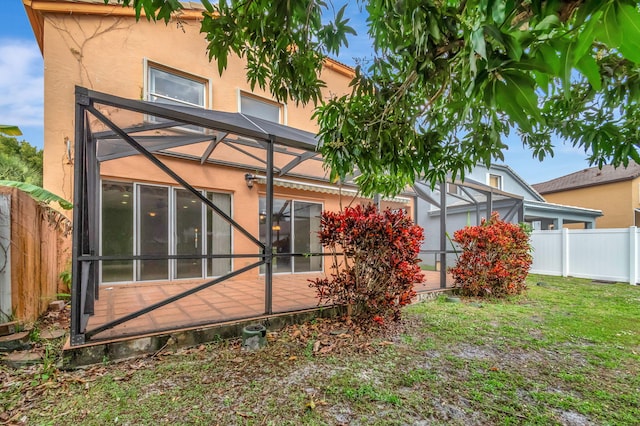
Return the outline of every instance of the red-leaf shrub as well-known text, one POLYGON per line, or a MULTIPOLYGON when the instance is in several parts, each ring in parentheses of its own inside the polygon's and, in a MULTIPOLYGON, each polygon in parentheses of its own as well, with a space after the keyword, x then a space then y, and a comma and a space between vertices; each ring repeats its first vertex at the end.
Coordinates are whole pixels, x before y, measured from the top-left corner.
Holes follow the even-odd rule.
POLYGON ((531 249, 529 243, 529 233, 524 227, 500 220, 498 213, 494 212, 489 220, 483 219, 481 225, 466 227, 455 232, 453 241, 459 244, 462 249, 462 253, 456 265, 450 271, 454 278, 454 287, 460 288, 463 295, 472 296, 486 296, 499 297, 518 294, 526 290, 525 280, 532 263, 531 249))
POLYGON ((400 319, 400 307, 408 304, 415 295, 414 284, 420 282, 423 278, 417 259, 423 237, 422 228, 413 224, 403 211, 390 211, 378 212, 375 206, 346 208, 343 212, 323 212, 321 222, 320 241, 332 254, 332 271, 329 278, 318 278, 310 281, 310 286, 315 288, 320 301, 352 307, 352 320, 357 321, 364 325, 383 324, 387 321, 400 319))

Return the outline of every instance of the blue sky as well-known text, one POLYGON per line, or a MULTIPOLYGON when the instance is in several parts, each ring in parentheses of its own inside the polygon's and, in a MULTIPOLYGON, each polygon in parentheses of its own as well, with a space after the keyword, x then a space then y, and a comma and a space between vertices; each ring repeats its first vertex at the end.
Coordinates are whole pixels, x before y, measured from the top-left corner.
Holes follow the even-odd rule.
POLYGON ((2 3, 3 11, 3 19, 0 28, 0 124, 13 125, 18 125, 23 132, 23 136, 19 138, 39 147, 43 145, 43 64, 42 57, 32 32, 21 0, 7 0, 2 3))
MULTIPOLYGON (((0 124, 19 125, 23 133, 22 138, 41 148, 43 144, 43 64, 42 57, 32 32, 21 0, 3 0, 3 22, 0 26, 0 124)), ((529 183, 537 183, 589 167, 584 151, 558 141, 555 148, 555 156, 540 162, 532 158, 531 152, 524 148, 515 134, 508 139, 509 150, 505 152, 505 162, 529 183)), ((349 48, 342 51, 338 60, 352 66, 355 58, 363 58, 371 54, 371 44, 367 34, 363 14, 358 9, 357 2, 351 2, 347 13, 352 19, 351 24, 358 33, 358 37, 349 38, 349 48)))

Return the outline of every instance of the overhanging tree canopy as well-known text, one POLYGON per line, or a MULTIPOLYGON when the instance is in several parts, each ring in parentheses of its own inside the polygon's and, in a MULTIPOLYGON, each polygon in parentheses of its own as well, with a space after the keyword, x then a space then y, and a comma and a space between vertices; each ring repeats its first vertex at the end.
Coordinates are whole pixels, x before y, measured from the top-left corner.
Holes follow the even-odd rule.
MULTIPOLYGON (((230 53, 247 59, 247 77, 251 85, 269 89, 278 101, 315 102, 322 156, 334 177, 344 177, 357 168, 361 173, 357 181, 364 193, 397 193, 419 175, 433 184, 444 179, 448 172, 460 177, 475 164, 503 158, 504 138, 515 130, 539 160, 553 153, 552 137, 559 137, 585 149, 592 164, 627 164, 630 159, 640 162, 638 150, 640 79, 640 15, 637 2, 625 0, 590 1, 528 0, 371 0, 358 2, 368 12, 368 34, 373 42, 373 59, 358 64, 351 95, 327 100, 321 99, 319 73, 324 57, 335 54, 347 43, 347 34, 354 33, 341 8, 330 22, 323 20, 329 7, 322 0, 235 0, 212 3, 202 0, 204 7, 202 30, 208 41, 208 54, 223 73, 230 53)), ((183 6, 176 0, 116 0, 153 19, 167 20, 183 6)))

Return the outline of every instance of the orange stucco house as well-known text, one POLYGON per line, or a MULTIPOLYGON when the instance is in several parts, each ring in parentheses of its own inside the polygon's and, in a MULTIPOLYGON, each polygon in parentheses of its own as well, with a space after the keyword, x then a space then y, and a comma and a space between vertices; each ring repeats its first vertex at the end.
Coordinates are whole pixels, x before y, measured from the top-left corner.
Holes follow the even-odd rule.
POLYGON ((631 226, 640 226, 640 165, 631 161, 627 167, 614 168, 610 165, 606 165, 601 168, 592 167, 541 183, 532 185, 548 201, 553 203, 577 206, 601 210, 604 215, 597 219, 597 228, 625 228, 631 226))
MULTIPOLYGON (((227 69, 221 77, 206 55, 206 41, 200 31, 201 4, 187 2, 177 24, 136 22, 133 10, 95 0, 24 0, 25 8, 44 58, 45 98, 44 187, 68 199, 77 198, 73 224, 79 234, 74 237, 75 316, 72 320, 72 343, 166 329, 310 307, 279 302, 296 291, 309 291, 306 280, 328 271, 329 263, 322 255, 301 257, 300 253, 322 253, 317 234, 322 210, 337 210, 351 202, 372 202, 358 196, 357 186, 345 182, 340 187, 330 182, 313 142, 317 125, 311 118, 314 106, 275 102, 267 92, 248 87, 243 59, 230 56, 227 69), (268 294, 251 294, 255 300, 240 303, 248 311, 238 313, 211 303, 194 314, 208 290, 228 288, 231 293, 247 296, 251 282, 263 287, 267 280, 268 294), (269 265, 254 266, 263 249, 257 242, 270 245, 272 253, 261 254, 269 265), (265 153, 267 146, 275 146, 270 164, 265 153), (275 137, 262 138, 252 125, 275 137), (185 316, 176 323, 176 308, 185 316), (74 179, 82 178, 82 184, 74 188, 74 179), (297 256, 277 255, 296 252, 297 256), (230 275, 235 281, 223 282, 230 275)), ((354 71, 343 64, 327 59, 320 76, 326 83, 323 96, 346 94, 354 71)), ((382 201, 382 207, 404 209, 413 215, 414 199, 410 193, 382 201)))

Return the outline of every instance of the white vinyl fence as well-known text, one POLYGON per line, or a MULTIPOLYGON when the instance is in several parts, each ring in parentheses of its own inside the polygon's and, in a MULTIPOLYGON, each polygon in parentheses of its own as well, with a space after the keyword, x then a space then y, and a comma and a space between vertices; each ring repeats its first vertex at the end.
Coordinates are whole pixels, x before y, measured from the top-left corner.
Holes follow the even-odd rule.
POLYGON ((596 229, 567 229, 547 231, 533 231, 531 235, 531 244, 533 248, 533 264, 531 269, 532 273, 560 276, 567 276, 621 282, 627 282, 634 285, 638 283, 640 272, 640 261, 639 250, 640 230, 636 226, 628 228, 596 229))

